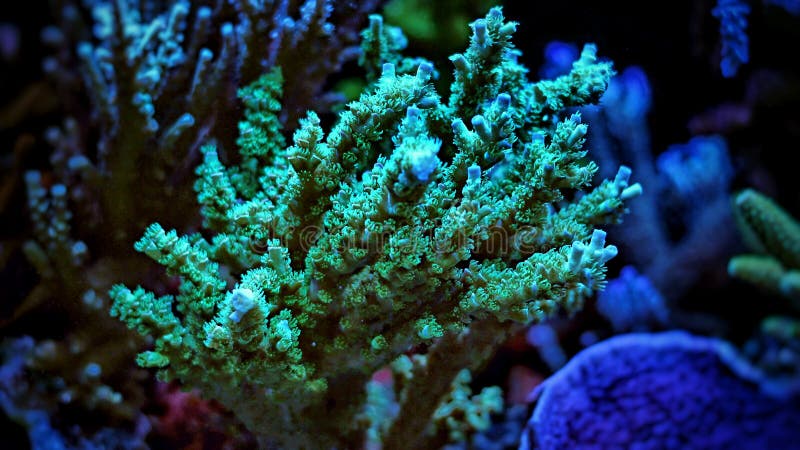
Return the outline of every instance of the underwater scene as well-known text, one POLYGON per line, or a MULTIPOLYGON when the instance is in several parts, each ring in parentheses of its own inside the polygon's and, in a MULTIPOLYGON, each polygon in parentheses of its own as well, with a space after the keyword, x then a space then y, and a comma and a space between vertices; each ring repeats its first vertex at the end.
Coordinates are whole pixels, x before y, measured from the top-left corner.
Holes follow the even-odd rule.
POLYGON ((800 0, 599 1, 441 0, 29 0, 0 6, 0 422, 2 450, 323 450, 800 449, 800 108, 800 0))

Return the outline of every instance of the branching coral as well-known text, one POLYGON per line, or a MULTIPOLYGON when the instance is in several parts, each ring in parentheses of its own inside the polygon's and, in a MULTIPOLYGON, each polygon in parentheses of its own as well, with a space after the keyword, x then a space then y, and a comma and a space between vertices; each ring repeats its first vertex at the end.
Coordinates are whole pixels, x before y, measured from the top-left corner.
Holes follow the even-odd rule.
POLYGON ((731 276, 760 288, 764 293, 778 296, 789 301, 788 305, 775 302, 770 315, 762 319, 758 330, 744 346, 747 355, 761 368, 797 391, 800 387, 797 376, 800 371, 800 320, 797 315, 800 310, 800 224, 771 198, 749 187, 736 194, 733 199, 735 215, 740 232, 751 253, 734 256, 729 262, 728 271, 731 276))
MULTIPOLYGON (((17 295, 25 299, 18 304, 3 304, 14 312, 0 321, 5 330, 21 321, 57 317, 53 329, 24 329, 40 341, 36 346, 45 357, 29 362, 27 375, 45 385, 58 385, 75 410, 107 413, 108 420, 134 419, 142 400, 141 372, 132 367, 133 355, 142 348, 143 340, 109 317, 108 291, 114 282, 131 282, 152 279, 146 259, 134 253, 131 245, 142 228, 157 217, 169 223, 199 224, 192 194, 192 169, 200 159, 199 145, 211 132, 219 142, 233 141, 240 104, 235 95, 237 87, 255 80, 264 71, 278 64, 295 72, 285 85, 289 98, 279 110, 281 122, 291 123, 312 104, 326 113, 331 99, 323 100, 326 77, 357 55, 358 28, 366 15, 379 5, 378 1, 336 3, 329 1, 224 2, 214 1, 54 0, 53 13, 60 14, 61 27, 49 27, 42 32, 43 40, 58 51, 43 62, 44 69, 57 87, 67 116, 61 126, 49 128, 43 137, 54 148, 50 161, 24 176, 31 232, 21 248, 39 278, 17 295), (118 396, 115 408, 99 407, 95 399, 109 390, 118 396), (83 368, 94 367, 102 376, 83 378, 83 368), (293 52, 301 52, 315 61, 295 58, 293 52)), ((40 390, 29 395, 55 396, 60 394, 40 390)))
POLYGON ((587 45, 569 73, 554 80, 529 82, 511 40, 517 23, 507 21, 496 7, 473 23, 469 49, 453 56, 454 80, 446 103, 431 85, 432 65, 423 61, 412 75, 398 71, 393 63, 381 63, 382 73, 358 100, 350 103, 327 134, 317 114, 309 111, 286 148, 274 124, 281 77, 277 71, 268 72, 254 85, 239 92, 247 109, 240 130, 238 163, 225 163, 218 146, 205 145, 196 188, 208 233, 181 235, 154 222, 135 247, 167 268, 168 274, 180 276, 180 287, 173 295, 157 296, 143 288, 113 287, 113 314, 143 334, 155 336, 155 350, 140 354, 139 364, 159 369, 161 378, 181 380, 229 407, 267 446, 273 443, 290 448, 358 448, 365 437, 356 424, 367 399, 366 385, 373 373, 410 351, 418 354, 409 365, 392 364, 410 372, 406 382, 396 384, 397 416, 379 435, 385 449, 436 447, 466 429, 455 420, 434 431, 428 424, 446 407, 448 395, 465 369, 478 369, 510 332, 563 310, 573 312, 581 308, 585 299, 603 286, 606 262, 617 254, 598 226, 622 219, 624 201, 641 193, 639 184, 629 184, 630 169, 621 166, 615 178, 591 188, 595 167, 583 146, 587 129, 579 114, 563 114, 564 109, 598 100, 613 72, 610 63, 598 61, 594 45, 587 45))
POLYGON ((753 253, 735 256, 729 263, 728 270, 731 276, 753 283, 773 293, 779 294, 793 301, 800 310, 800 224, 771 199, 753 189, 746 189, 737 194, 734 199, 735 215, 742 237, 753 253))

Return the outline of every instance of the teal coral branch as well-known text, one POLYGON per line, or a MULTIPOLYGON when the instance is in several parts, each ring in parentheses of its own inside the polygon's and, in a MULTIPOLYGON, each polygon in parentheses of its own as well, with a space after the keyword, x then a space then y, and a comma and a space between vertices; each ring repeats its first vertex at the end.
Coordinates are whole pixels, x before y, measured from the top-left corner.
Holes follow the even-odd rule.
POLYGON ((571 106, 598 102, 607 87, 609 78, 615 74, 610 62, 597 60, 597 47, 593 44, 588 44, 583 47, 579 59, 574 62, 570 72, 553 80, 542 80, 536 83, 526 85, 522 93, 521 103, 525 109, 524 119, 534 127, 546 125, 558 111, 571 106))
POLYGON ((415 366, 411 375, 409 385, 405 387, 405 395, 401 402, 397 417, 386 434, 383 449, 388 450, 411 448, 439 448, 443 444, 441 436, 429 434, 426 428, 444 396, 448 391, 450 384, 464 368, 478 370, 485 364, 495 348, 515 330, 521 329, 507 323, 501 323, 493 318, 473 323, 468 332, 457 334, 450 333, 433 345, 424 363, 415 366), (453 348, 471 348, 472 352, 453 352, 453 348))
POLYGON ((234 411, 265 447, 306 448, 358 448, 365 440, 384 441, 386 448, 432 448, 488 425, 482 414, 497 407, 495 388, 471 396, 464 383, 511 331, 561 312, 578 312, 586 298, 604 286, 606 264, 617 252, 599 226, 621 220, 627 200, 642 192, 627 168, 593 189, 590 182, 598 167, 587 159, 586 124, 561 109, 596 100, 613 72, 609 63, 597 61, 591 45, 570 73, 537 88, 527 80, 511 38, 517 24, 505 20, 499 7, 473 23, 469 50, 452 59, 456 76, 446 103, 432 84, 436 69, 420 58, 414 72, 401 67, 410 61, 381 50, 382 21, 373 17, 364 38, 373 46, 370 64, 382 70, 357 100, 349 103, 327 133, 317 113, 307 112, 287 147, 280 130, 282 78, 276 68, 238 92, 245 108, 235 157, 224 158, 215 144, 205 145, 195 188, 208 233, 182 236, 153 223, 134 246, 181 279, 180 288, 170 296, 157 297, 140 288, 113 287, 114 314, 141 333, 155 337, 155 349, 140 355, 139 364, 159 369, 159 376, 192 385, 234 411), (368 383, 372 374, 412 353, 417 365, 407 371, 391 395, 368 383), (390 423, 369 415, 394 404, 399 412, 390 423))

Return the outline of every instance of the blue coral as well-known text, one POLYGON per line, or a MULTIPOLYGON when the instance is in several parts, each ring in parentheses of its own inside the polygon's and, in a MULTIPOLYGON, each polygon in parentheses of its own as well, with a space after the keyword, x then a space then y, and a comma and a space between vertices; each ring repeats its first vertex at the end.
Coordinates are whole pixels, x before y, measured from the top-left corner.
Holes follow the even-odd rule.
POLYGON ((648 278, 640 273, 632 266, 625 266, 620 272, 619 277, 609 281, 605 290, 600 292, 597 299, 597 311, 610 322, 615 332, 636 331, 642 331, 654 326, 662 326, 669 321, 669 310, 663 297, 648 278))
POLYGON ((746 32, 748 23, 747 16, 750 12, 750 6, 743 0, 718 0, 717 4, 711 13, 720 21, 720 32, 722 43, 720 66, 723 76, 729 78, 735 76, 740 66, 749 61, 749 39, 746 32))
POLYGON ((795 448, 800 440, 800 397, 787 395, 760 371, 744 361, 730 344, 720 340, 692 335, 681 330, 661 333, 620 335, 597 344, 579 353, 562 369, 537 388, 537 404, 523 434, 520 449, 611 448, 663 449, 740 449, 795 448))

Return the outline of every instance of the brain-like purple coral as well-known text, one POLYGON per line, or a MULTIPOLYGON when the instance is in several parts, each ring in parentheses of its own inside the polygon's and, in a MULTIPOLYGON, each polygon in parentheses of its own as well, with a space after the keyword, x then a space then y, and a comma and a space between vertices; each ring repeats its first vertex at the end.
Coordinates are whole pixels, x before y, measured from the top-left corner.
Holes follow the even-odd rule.
POLYGON ((634 333, 610 338, 583 351, 532 393, 538 397, 535 409, 522 435, 520 450, 537 449, 780 449, 800 448, 800 396, 782 390, 741 358, 731 344, 717 339, 695 336, 682 331, 659 333, 634 333))

